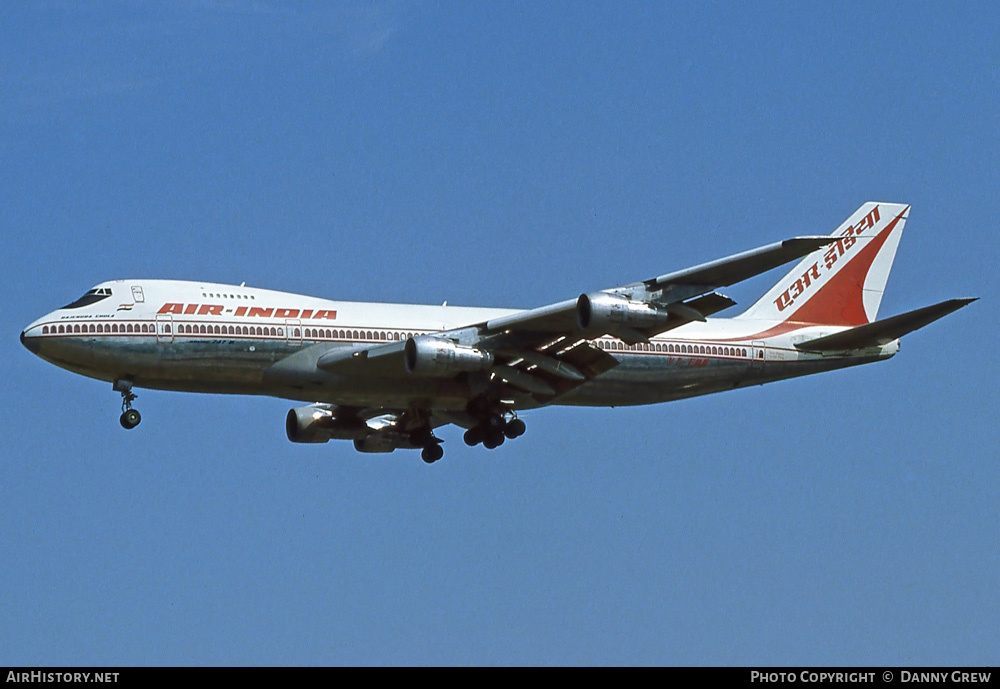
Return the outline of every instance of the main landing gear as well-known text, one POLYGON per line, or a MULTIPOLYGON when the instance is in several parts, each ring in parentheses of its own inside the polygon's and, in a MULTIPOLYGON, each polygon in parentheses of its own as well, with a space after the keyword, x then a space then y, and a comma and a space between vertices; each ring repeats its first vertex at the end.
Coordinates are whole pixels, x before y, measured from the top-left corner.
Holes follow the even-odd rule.
MULTIPOLYGON (((481 444, 488 449, 495 449, 504 443, 506 439, 513 439, 523 435, 526 429, 525 423, 510 412, 494 412, 483 415, 479 424, 467 430, 464 435, 464 442, 470 446, 481 444)), ((434 436, 432 431, 425 427, 414 431, 409 434, 409 439, 413 446, 422 448, 421 457, 426 464, 433 464, 442 458, 444 453, 440 439, 434 436)))
POLYGON ((495 449, 504 443, 506 439, 513 439, 523 435, 526 429, 524 422, 516 417, 507 420, 501 413, 490 413, 482 420, 480 424, 466 431, 463 437, 465 443, 471 447, 481 443, 486 449, 495 449))
POLYGON ((135 428, 141 421, 141 416, 138 410, 132 408, 132 403, 138 396, 132 392, 132 384, 127 381, 123 381, 119 380, 114 382, 113 389, 120 392, 122 397, 122 413, 120 417, 120 422, 122 427, 129 430, 135 428))

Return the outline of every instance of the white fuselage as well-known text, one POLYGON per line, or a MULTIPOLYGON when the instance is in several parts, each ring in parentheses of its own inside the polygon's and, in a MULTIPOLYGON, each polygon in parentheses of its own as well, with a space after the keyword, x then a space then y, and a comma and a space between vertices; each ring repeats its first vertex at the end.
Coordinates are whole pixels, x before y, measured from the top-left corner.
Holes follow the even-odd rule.
MULTIPOLYGON (((253 394, 360 407, 463 409, 474 394, 465 378, 422 378, 409 375, 401 366, 398 375, 350 375, 327 373, 315 365, 320 356, 336 348, 357 349, 482 323, 520 310, 334 301, 250 287, 166 280, 122 280, 98 284, 90 303, 55 310, 30 324, 21 335, 26 347, 51 363, 84 375, 107 381, 127 380, 138 387, 195 392, 253 394)), ((657 403, 890 358, 898 349, 898 340, 881 347, 837 355, 807 353, 795 349, 796 342, 831 334, 843 328, 810 326, 735 318, 689 323, 634 346, 608 336, 591 340, 618 361, 618 365, 554 400, 556 404, 606 406, 657 403)), ((513 409, 540 406, 527 396, 514 400, 513 409)))

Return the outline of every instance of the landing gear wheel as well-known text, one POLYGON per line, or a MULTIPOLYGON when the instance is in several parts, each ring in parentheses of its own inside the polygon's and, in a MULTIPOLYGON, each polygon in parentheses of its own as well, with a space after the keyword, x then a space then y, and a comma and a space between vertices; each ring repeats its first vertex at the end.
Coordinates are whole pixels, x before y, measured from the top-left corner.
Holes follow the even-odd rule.
POLYGON ((462 438, 469 447, 474 447, 483 441, 483 431, 477 425, 475 428, 471 428, 465 432, 462 438))
POLYGON ((421 457, 424 462, 428 464, 432 464, 442 458, 444 453, 443 448, 438 444, 432 444, 424 447, 421 453, 421 457))
POLYGON ((134 429, 141 421, 141 415, 137 410, 129 408, 122 413, 120 417, 120 422, 123 428, 128 429, 134 429))
POLYGON ((132 385, 130 381, 126 380, 116 380, 113 384, 113 389, 120 392, 122 397, 122 413, 120 417, 120 422, 123 428, 128 429, 133 429, 141 422, 141 416, 138 411, 132 408, 132 403, 138 396, 132 392, 132 385))
POLYGON ((503 432, 507 438, 512 439, 519 437, 525 432, 526 428, 525 424, 522 420, 515 418, 506 424, 503 432))
POLYGON ((495 449, 504 443, 505 437, 501 431, 489 431, 483 441, 484 447, 488 449, 495 449))

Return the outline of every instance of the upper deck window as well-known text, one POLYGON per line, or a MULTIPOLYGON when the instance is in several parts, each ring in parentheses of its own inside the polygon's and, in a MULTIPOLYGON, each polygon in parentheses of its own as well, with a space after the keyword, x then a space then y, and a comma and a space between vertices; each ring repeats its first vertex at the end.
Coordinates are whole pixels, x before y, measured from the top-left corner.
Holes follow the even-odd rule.
POLYGON ((91 305, 104 299, 111 296, 111 288, 95 288, 88 291, 81 297, 75 301, 61 308, 66 309, 73 309, 91 305))

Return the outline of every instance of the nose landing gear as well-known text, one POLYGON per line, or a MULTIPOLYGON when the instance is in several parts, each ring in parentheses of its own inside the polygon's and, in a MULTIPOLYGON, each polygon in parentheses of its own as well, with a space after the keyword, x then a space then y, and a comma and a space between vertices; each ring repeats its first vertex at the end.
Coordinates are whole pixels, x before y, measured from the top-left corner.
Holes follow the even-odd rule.
POLYGON ((132 392, 132 386, 131 382, 119 380, 114 383, 113 389, 120 392, 122 397, 122 413, 120 417, 120 423, 122 427, 129 430, 135 428, 141 421, 141 416, 138 410, 132 408, 132 403, 138 396, 132 392))

